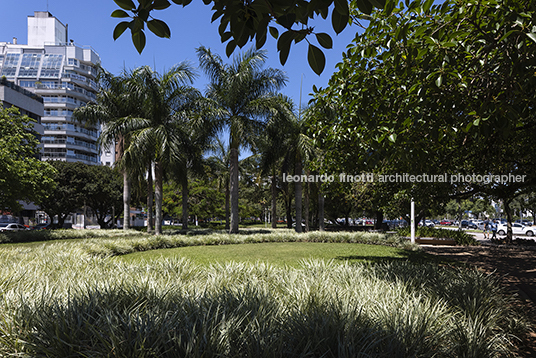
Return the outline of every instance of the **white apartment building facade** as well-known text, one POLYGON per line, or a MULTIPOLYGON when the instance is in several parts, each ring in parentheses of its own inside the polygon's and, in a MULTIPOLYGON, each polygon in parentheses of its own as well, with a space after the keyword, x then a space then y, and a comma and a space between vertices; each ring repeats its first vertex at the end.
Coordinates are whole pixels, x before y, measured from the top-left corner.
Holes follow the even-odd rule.
POLYGON ((89 46, 79 46, 68 38, 68 27, 46 11, 36 11, 33 16, 28 16, 28 44, 19 44, 15 37, 12 42, 0 42, 0 77, 12 82, 42 97, 44 104, 44 112, 41 120, 44 130, 41 140, 43 147, 42 160, 51 160, 76 161, 88 164, 114 165, 115 157, 114 147, 101 153, 97 143, 100 132, 99 126, 89 126, 76 122, 72 117, 73 111, 78 107, 95 101, 98 88, 96 80, 100 58, 97 52, 89 46))

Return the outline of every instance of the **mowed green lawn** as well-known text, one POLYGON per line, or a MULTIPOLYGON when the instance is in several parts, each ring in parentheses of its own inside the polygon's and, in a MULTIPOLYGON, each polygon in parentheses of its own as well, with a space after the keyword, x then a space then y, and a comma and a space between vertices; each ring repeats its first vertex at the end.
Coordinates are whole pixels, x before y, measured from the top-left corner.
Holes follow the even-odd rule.
POLYGON ((157 260, 163 258, 174 258, 183 257, 189 259, 198 264, 205 265, 216 263, 224 263, 232 261, 239 262, 256 262, 261 261, 280 266, 288 266, 293 267, 300 266, 300 261, 304 259, 318 259, 353 262, 409 259, 421 261, 427 255, 386 246, 349 243, 322 243, 300 242, 287 242, 285 243, 261 243, 230 245, 216 245, 196 246, 146 251, 121 256, 117 259, 133 262, 157 260))

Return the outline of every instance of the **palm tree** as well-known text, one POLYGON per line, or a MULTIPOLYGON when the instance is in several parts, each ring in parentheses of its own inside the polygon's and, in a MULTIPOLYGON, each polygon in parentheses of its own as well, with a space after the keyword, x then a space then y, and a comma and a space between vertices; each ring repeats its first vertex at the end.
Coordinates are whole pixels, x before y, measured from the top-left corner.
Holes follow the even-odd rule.
POLYGON ((118 76, 113 75, 101 68, 99 76, 100 91, 97 96, 97 102, 75 109, 73 116, 74 119, 91 125, 104 124, 103 130, 99 138, 99 146, 107 148, 117 144, 117 161, 116 165, 120 168, 123 174, 123 192, 124 222, 123 229, 128 230, 130 227, 130 198, 131 184, 130 173, 132 169, 131 165, 124 160, 124 150, 129 144, 129 131, 126 124, 131 116, 134 116, 141 111, 140 101, 133 96, 129 91, 126 85, 128 74, 124 71, 122 75, 118 76))
POLYGON ((264 118, 269 114, 270 109, 277 105, 277 98, 274 93, 283 87, 287 79, 284 73, 280 70, 270 68, 262 69, 266 59, 266 52, 251 49, 233 59, 232 64, 224 64, 220 56, 214 54, 204 46, 197 49, 200 66, 209 78, 210 82, 205 95, 213 101, 221 111, 220 124, 226 127, 229 131, 230 161, 230 190, 231 212, 230 233, 238 233, 238 223, 239 219, 238 202, 238 153, 240 147, 250 147, 254 145, 254 140, 263 129, 265 122, 264 118))
MULTIPOLYGON (((276 186, 275 184, 276 172, 275 166, 281 167, 282 172, 288 172, 291 166, 294 166, 294 175, 302 175, 304 166, 313 158, 315 151, 312 138, 307 135, 307 125, 306 121, 299 118, 294 112, 294 107, 292 102, 289 98, 281 96, 281 104, 271 118, 266 129, 261 146, 262 156, 261 162, 264 170, 272 170, 272 215, 274 215, 276 194, 276 186)), ((301 221, 302 223, 302 201, 303 185, 300 180, 294 183, 295 204, 296 232, 302 232, 301 221)), ((306 196, 305 207, 306 230, 309 230, 308 211, 308 182, 305 191, 306 196)), ((283 191, 286 192, 287 211, 290 210, 291 199, 287 184, 283 182, 283 191)), ((291 219, 287 212, 287 219, 289 227, 291 226, 291 219)), ((271 227, 276 227, 274 220, 271 227)))
POLYGON ((155 202, 155 234, 159 236, 162 232, 162 207, 163 183, 166 170, 170 169, 173 163, 177 163, 184 159, 184 143, 189 134, 185 129, 184 123, 194 115, 195 106, 201 95, 196 89, 190 86, 195 75, 193 70, 189 63, 182 63, 173 67, 168 71, 161 75, 146 66, 135 69, 129 77, 127 87, 134 97, 140 99, 143 111, 139 117, 129 118, 128 129, 130 133, 130 142, 125 151, 125 156, 131 162, 146 167, 147 152, 154 164, 155 202))
POLYGON ((178 183, 182 188, 182 229, 188 229, 188 206, 189 192, 188 181, 190 173, 202 175, 205 169, 205 161, 203 157, 206 151, 212 148, 212 141, 216 134, 217 128, 212 119, 213 110, 204 98, 199 97, 193 104, 190 116, 183 116, 177 119, 177 125, 182 126, 182 130, 184 134, 178 144, 180 149, 180 156, 176 157, 172 163, 171 171, 178 183))
POLYGON ((207 158, 207 163, 211 171, 218 181, 220 189, 220 191, 223 186, 225 194, 225 229, 230 230, 230 182, 229 178, 230 168, 229 164, 230 160, 230 149, 228 145, 223 142, 220 138, 217 138, 213 144, 212 149, 213 155, 207 158))

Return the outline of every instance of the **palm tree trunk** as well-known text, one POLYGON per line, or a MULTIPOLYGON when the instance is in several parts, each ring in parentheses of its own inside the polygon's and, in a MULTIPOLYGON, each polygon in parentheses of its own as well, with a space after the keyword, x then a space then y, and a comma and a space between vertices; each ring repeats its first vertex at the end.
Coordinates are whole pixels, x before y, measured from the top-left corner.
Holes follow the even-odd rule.
POLYGON ((230 186, 229 181, 227 181, 225 187, 225 229, 228 230, 230 229, 230 186))
POLYGON ((130 199, 131 201, 130 194, 130 179, 126 170, 127 169, 123 169, 123 186, 124 184, 123 193, 124 215, 123 229, 125 230, 129 230, 130 228, 130 199))
POLYGON ((147 231, 148 233, 152 232, 153 228, 153 182, 152 169, 152 165, 151 161, 148 165, 147 189, 147 231))
POLYGON ((160 162, 155 162, 155 235, 162 235, 162 210, 163 188, 163 170, 162 166, 160 162))
POLYGON ((318 213, 319 227, 319 231, 325 231, 324 214, 324 196, 320 186, 319 188, 318 207, 318 213))
POLYGON ((230 148, 230 194, 231 208, 230 233, 238 233, 239 225, 239 210, 238 203, 239 205, 238 196, 238 179, 239 175, 238 160, 238 148, 230 148))
MULTIPOLYGON (((305 228, 305 232, 309 232, 310 231, 309 212, 309 195, 310 183, 306 181, 305 185, 304 196, 304 208, 305 228)), ((309 170, 306 170, 306 174, 308 177, 310 173, 309 170)))
POLYGON ((188 208, 188 203, 189 193, 188 182, 187 177, 184 181, 183 179, 182 188, 182 229, 186 230, 187 228, 188 230, 188 215, 189 217, 188 208))
POLYGON ((273 168, 272 171, 271 191, 272 197, 272 209, 271 207, 272 215, 272 228, 277 228, 277 190, 276 183, 277 179, 275 173, 275 168, 273 168))
MULTIPOLYGON (((302 220, 302 184, 301 180, 295 181, 295 201, 296 223, 296 229, 295 227, 296 232, 300 233, 303 231, 301 226, 302 220)), ((301 176, 302 172, 302 165, 301 160, 297 160, 295 168, 295 175, 301 176)))

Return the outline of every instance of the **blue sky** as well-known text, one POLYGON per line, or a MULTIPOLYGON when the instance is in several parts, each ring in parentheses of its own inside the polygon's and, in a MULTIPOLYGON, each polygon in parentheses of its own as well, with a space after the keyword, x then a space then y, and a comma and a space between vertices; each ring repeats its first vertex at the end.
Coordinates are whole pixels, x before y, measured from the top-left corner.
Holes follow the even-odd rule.
MULTIPOLYGON (((3 16, 0 25, 0 41, 11 42, 13 37, 18 37, 18 43, 27 44, 27 17, 35 11, 49 11, 64 24, 68 24, 69 38, 74 40, 78 45, 90 45, 100 54, 104 68, 117 75, 124 66, 130 69, 144 65, 154 67, 160 72, 182 61, 189 61, 197 67, 196 48, 202 45, 210 48, 225 59, 225 44, 221 43, 217 30, 219 22, 210 23, 212 13, 209 6, 204 5, 201 0, 195 0, 185 8, 174 4, 166 10, 154 12, 153 16, 167 22, 171 29, 172 34, 171 39, 161 39, 151 33, 147 34, 147 45, 142 54, 138 54, 134 47, 128 30, 115 42, 112 37, 114 27, 121 20, 109 17, 113 10, 120 8, 111 0, 27 0, 11 1, 3 0, 0 5, 0 12, 3 16)), ((307 43, 304 41, 292 47, 287 63, 281 67, 276 47, 276 40, 269 37, 264 47, 268 52, 268 60, 266 66, 283 69, 287 74, 289 80, 282 92, 292 98, 297 106, 300 96, 300 84, 303 75, 302 103, 306 103, 311 98, 307 95, 312 92, 312 86, 325 87, 337 64, 341 59, 347 45, 350 44, 359 28, 355 26, 348 28, 336 37, 331 27, 330 17, 327 22, 321 19, 313 22, 316 32, 328 32, 334 40, 333 49, 323 51, 326 55, 326 68, 321 76, 316 75, 309 67, 307 61, 307 43)), ((207 80, 200 71, 198 78, 194 85, 203 91, 207 80)))

